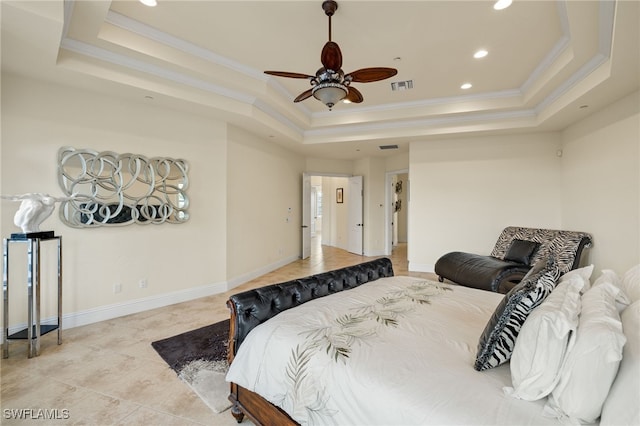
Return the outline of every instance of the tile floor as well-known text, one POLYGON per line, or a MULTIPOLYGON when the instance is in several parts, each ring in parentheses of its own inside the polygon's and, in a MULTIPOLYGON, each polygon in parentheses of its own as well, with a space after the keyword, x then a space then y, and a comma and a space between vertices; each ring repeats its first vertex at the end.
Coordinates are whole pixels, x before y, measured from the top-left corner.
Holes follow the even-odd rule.
MULTIPOLYGON (((125 425, 237 425, 229 411, 216 415, 188 388, 164 362, 150 345, 152 341, 171 336, 222 320, 229 315, 225 303, 230 295, 244 290, 355 264, 372 259, 352 254, 339 249, 316 244, 309 259, 299 260, 235 288, 229 292, 63 331, 63 345, 56 345, 56 332, 43 336, 40 357, 27 359, 26 341, 10 341, 10 357, 0 361, 0 425, 24 424, 125 425), (18 420, 11 418, 10 409, 32 409, 33 417, 38 414, 37 409, 58 410, 58 417, 69 417, 57 420, 18 420)), ((434 279, 434 274, 407 273, 406 245, 399 245, 391 257, 396 275, 411 275, 434 279)), ((253 424, 245 419, 244 424, 253 424)))

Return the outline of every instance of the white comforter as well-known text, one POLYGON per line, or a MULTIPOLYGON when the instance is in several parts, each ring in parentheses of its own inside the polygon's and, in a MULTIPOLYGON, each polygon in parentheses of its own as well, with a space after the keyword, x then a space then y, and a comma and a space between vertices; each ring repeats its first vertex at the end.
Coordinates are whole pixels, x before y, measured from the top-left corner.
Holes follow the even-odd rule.
POLYGON ((318 425, 433 425, 456 424, 527 425, 558 424, 556 420, 542 417, 543 402, 534 403, 518 400, 505 395, 502 388, 511 385, 508 363, 490 371, 478 372, 473 369, 478 339, 495 308, 503 296, 491 292, 443 284, 410 277, 391 277, 369 282, 357 288, 317 299, 283 312, 251 331, 239 349, 227 375, 227 379, 257 393, 284 410, 299 423, 318 425))

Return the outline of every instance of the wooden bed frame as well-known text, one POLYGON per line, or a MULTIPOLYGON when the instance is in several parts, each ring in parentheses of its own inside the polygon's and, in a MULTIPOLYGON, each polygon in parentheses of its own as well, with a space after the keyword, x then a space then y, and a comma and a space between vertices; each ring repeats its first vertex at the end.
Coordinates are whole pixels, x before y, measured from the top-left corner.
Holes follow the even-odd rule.
MULTIPOLYGON (((299 425, 285 412, 278 407, 272 404, 258 394, 232 382, 230 384, 230 394, 228 398, 233 404, 230 411, 239 424, 244 420, 245 414, 255 425, 299 425)), ((229 336, 234 336, 236 331, 237 313, 235 309, 235 305, 228 300, 227 305, 229 306, 231 314, 230 325, 230 332, 229 336)), ((234 339, 230 338, 228 344, 228 363, 231 364, 237 350, 234 339)))
MULTIPOLYGON (((380 258, 375 260, 336 270, 279 284, 275 284, 233 295, 227 302, 230 312, 230 329, 228 347, 228 361, 231 365, 240 345, 251 329, 281 312, 299 305, 313 299, 337 292, 350 289, 379 278, 393 276, 392 264, 389 258, 380 258)), ((257 425, 299 425, 288 414, 256 393, 231 382, 229 400, 233 403, 231 413, 239 424, 246 416, 257 425)))

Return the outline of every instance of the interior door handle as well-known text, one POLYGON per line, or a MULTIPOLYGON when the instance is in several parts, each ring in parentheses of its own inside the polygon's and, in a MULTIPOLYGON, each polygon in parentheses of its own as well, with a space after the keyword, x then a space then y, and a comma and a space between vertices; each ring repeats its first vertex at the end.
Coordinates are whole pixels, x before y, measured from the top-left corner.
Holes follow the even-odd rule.
POLYGON ((308 228, 308 226, 307 225, 303 225, 300 227, 304 228, 308 228))

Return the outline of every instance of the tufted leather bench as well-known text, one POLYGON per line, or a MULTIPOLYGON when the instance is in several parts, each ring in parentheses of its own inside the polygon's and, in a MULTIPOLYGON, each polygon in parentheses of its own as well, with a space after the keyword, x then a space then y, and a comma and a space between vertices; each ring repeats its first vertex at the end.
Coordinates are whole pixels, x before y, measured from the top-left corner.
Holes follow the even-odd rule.
POLYGON ((356 287, 367 282, 394 275, 391 261, 387 258, 380 258, 372 261, 282 283, 270 285, 236 294, 230 297, 227 304, 231 312, 230 336, 228 351, 230 362, 249 332, 255 327, 281 312, 320 297, 356 287))

